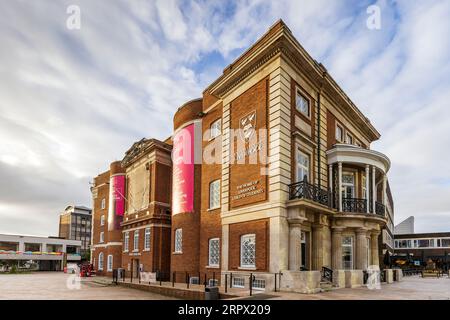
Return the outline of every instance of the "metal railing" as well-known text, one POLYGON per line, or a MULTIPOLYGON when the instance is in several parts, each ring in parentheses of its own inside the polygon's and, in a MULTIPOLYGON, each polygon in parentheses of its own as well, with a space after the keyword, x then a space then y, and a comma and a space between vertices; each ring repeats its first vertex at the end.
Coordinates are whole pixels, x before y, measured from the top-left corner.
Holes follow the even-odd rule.
POLYGON ((321 188, 305 181, 294 183, 289 185, 289 191, 290 199, 307 199, 329 207, 331 206, 331 193, 327 190, 321 188))
POLYGON ((321 280, 324 281, 332 282, 333 280, 333 270, 329 268, 325 267, 322 267, 321 274, 321 280))
POLYGON ((384 217, 385 215, 385 205, 379 202, 375 202, 375 212, 376 214, 384 217))
POLYGON ((342 201, 342 211, 346 212, 365 213, 367 212, 367 201, 366 199, 354 198, 343 198, 342 201))

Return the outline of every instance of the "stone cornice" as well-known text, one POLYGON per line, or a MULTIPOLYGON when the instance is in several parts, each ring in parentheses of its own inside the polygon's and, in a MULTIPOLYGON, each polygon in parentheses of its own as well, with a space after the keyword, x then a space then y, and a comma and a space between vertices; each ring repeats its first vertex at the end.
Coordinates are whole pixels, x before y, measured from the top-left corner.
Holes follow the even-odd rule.
POLYGON ((124 157, 121 163, 122 167, 125 168, 133 164, 143 156, 147 154, 156 148, 158 148, 170 154, 172 147, 165 143, 155 139, 146 139, 144 138, 139 141, 134 143, 130 149, 126 152, 124 157))
POLYGON ((250 58, 246 60, 242 59, 237 65, 233 65, 232 70, 218 78, 206 91, 220 98, 224 97, 234 88, 256 71, 272 59, 278 56, 282 56, 288 62, 301 72, 318 90, 325 94, 353 121, 354 121, 367 137, 369 141, 377 140, 380 136, 379 132, 375 129, 368 119, 356 106, 328 73, 325 68, 311 57, 295 39, 287 28, 280 31, 272 42, 268 41, 260 46, 266 45, 266 48, 262 48, 250 58))

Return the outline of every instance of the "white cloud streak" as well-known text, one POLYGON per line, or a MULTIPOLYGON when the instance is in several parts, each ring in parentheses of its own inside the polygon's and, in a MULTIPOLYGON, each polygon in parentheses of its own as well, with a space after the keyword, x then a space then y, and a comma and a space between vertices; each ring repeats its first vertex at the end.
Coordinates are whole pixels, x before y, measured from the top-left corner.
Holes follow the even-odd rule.
POLYGON ((167 138, 171 133, 173 112, 184 102, 200 96, 203 89, 220 74, 221 70, 259 37, 279 18, 283 18, 300 42, 317 60, 322 61, 329 71, 380 131, 383 138, 372 146, 387 154, 392 160, 390 179, 394 195, 397 221, 415 214, 418 231, 450 230, 450 175, 446 167, 450 152, 444 147, 450 145, 450 111, 448 107, 450 83, 449 2, 433 1, 413 4, 409 1, 378 1, 382 16, 382 30, 372 31, 366 28, 366 8, 372 1, 281 1, 239 0, 232 3, 220 1, 43 1, 1 1, 0 6, 3 16, 0 22, 0 164, 0 232, 57 234, 58 213, 69 203, 90 205, 89 180, 106 168, 111 161, 118 160, 133 142, 143 137, 167 138), (67 30, 66 25, 66 9, 72 3, 81 7, 81 30, 67 30), (29 218, 37 228, 28 228, 29 218))

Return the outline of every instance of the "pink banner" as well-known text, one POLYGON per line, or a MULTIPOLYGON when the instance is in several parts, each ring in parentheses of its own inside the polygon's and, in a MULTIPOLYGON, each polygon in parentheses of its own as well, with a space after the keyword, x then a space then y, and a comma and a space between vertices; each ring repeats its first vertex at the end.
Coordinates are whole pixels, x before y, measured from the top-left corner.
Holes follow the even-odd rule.
POLYGON ((194 123, 176 133, 173 140, 173 151, 172 155, 173 165, 173 196, 172 213, 175 214, 194 211, 194 164, 194 123))
POLYGON ((120 223, 122 222, 125 209, 125 175, 116 175, 110 178, 110 206, 108 216, 108 220, 109 230, 116 230, 120 229, 120 223))

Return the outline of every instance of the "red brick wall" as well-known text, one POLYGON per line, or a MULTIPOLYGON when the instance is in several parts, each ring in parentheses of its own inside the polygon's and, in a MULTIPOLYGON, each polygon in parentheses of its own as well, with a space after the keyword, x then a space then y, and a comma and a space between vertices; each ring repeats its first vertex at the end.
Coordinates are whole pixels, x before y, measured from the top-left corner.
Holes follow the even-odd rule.
POLYGON ((242 235, 249 234, 256 234, 256 271, 268 271, 269 249, 269 219, 260 219, 262 220, 257 220, 234 224, 230 224, 229 229, 229 270, 238 270, 240 263, 240 240, 242 235))
MULTIPOLYGON (((201 273, 212 272, 219 274, 221 268, 206 268, 209 263, 209 239, 213 238, 217 238, 221 239, 222 232, 221 221, 221 209, 209 210, 209 186, 212 181, 222 178, 222 167, 219 161, 218 163, 206 164, 202 164, 202 180, 201 191, 203 196, 201 198, 201 210, 200 247, 200 253, 199 268, 201 273)), ((217 120, 222 118, 223 111, 221 103, 202 118, 202 129, 203 133, 210 129, 211 124, 217 120)), ((219 159, 221 162, 221 136, 220 136, 211 141, 204 141, 203 144, 204 151, 207 146, 215 146, 216 147, 214 156, 219 155, 219 159)))
MULTIPOLYGON (((230 165, 230 185, 229 189, 230 199, 230 209, 253 204, 267 200, 267 191, 268 175, 261 175, 261 169, 268 167, 262 163, 252 164, 248 163, 250 157, 246 156, 246 164, 236 163, 230 165), (232 198, 239 195, 240 186, 253 181, 257 181, 256 188, 261 191, 263 192, 250 196, 237 199, 232 198)), ((256 111, 256 130, 261 129, 267 129, 267 113, 268 91, 268 78, 262 80, 231 102, 231 128, 237 130, 240 128, 240 120, 253 111, 256 111)), ((267 155, 268 140, 263 144, 260 153, 267 155)), ((235 150, 231 157, 235 157, 239 137, 235 137, 234 142, 235 150)), ((250 146, 251 139, 245 143, 246 148, 250 146)), ((258 155, 258 162, 260 161, 258 155)))

